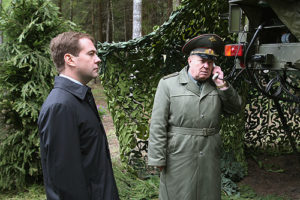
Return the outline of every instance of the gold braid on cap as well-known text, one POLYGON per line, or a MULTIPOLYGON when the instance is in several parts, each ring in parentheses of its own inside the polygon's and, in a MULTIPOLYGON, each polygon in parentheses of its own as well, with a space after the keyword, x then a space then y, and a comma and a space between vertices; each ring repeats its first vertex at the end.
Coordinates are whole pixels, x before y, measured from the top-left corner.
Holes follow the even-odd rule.
POLYGON ((206 54, 215 56, 219 56, 216 54, 215 53, 213 49, 205 49, 204 51, 194 50, 196 51, 191 51, 190 55, 191 53, 191 55, 194 54, 206 54))

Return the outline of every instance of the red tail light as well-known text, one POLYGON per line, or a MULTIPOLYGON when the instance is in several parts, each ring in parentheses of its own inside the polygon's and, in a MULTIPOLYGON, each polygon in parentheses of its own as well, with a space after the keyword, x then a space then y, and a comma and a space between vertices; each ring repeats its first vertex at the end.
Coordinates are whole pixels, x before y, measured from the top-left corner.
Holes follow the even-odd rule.
POLYGON ((225 45, 225 56, 243 56, 243 49, 244 45, 240 44, 228 44, 230 45, 225 45))

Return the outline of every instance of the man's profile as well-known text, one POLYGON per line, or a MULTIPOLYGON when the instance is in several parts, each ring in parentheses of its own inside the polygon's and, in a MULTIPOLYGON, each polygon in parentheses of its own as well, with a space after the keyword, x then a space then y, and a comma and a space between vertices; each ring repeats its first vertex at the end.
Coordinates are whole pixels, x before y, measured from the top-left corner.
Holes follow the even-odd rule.
POLYGON ((98 76, 98 65, 101 61, 96 53, 96 49, 94 45, 94 39, 88 34, 73 32, 65 32, 53 38, 50 44, 50 48, 52 57, 59 75, 55 77, 54 87, 48 96, 43 105, 39 114, 38 123, 40 135, 40 147, 45 189, 48 200, 119 200, 118 192, 112 169, 112 164, 106 134, 98 113, 91 90, 86 84, 91 80, 98 76))

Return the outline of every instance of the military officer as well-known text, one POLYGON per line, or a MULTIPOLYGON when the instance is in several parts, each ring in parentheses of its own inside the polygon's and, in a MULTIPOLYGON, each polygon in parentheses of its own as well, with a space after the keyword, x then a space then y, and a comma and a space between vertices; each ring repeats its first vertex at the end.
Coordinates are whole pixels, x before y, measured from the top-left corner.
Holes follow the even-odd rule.
POLYGON ((223 79, 224 75, 222 70, 219 66, 215 66, 214 62, 223 50, 223 41, 218 35, 212 34, 204 34, 189 40, 182 48, 183 53, 188 54, 188 65, 180 71, 164 77, 160 80, 155 97, 151 120, 150 131, 148 155, 148 161, 149 165, 158 167, 161 171, 160 184, 160 200, 217 200, 221 199, 220 153, 221 144, 220 132, 220 122, 221 114, 236 114, 242 109, 242 102, 240 97, 230 83, 223 79))

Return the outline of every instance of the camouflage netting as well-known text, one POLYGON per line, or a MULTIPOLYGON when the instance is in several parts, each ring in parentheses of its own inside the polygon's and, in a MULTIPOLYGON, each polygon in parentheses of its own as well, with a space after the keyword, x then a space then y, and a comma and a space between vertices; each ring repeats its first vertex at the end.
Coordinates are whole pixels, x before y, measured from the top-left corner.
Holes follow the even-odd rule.
MULTIPOLYGON (((116 131, 120 144, 121 157, 124 161, 128 161, 130 153, 137 147, 144 148, 143 142, 146 141, 149 135, 149 124, 153 101, 156 89, 159 79, 165 75, 182 69, 186 64, 186 59, 181 52, 181 48, 186 41, 191 38, 203 33, 215 33, 229 41, 227 29, 227 20, 220 20, 219 14, 228 12, 228 6, 227 2, 220 0, 213 1, 203 0, 201 1, 193 0, 182 2, 182 7, 173 13, 167 22, 166 22, 157 30, 143 37, 126 42, 116 43, 98 43, 99 54, 102 60, 102 83, 108 98, 108 105, 113 118, 116 131)), ((225 66, 223 57, 218 61, 221 66, 225 66)))
MULTIPOLYGON (((147 141, 149 134, 149 125, 154 97, 158 81, 165 75, 181 70, 186 64, 187 59, 181 52, 181 48, 187 40, 203 33, 216 33, 225 39, 225 43, 231 43, 234 39, 233 35, 228 34, 227 27, 228 20, 220 19, 220 14, 228 13, 228 5, 227 1, 219 0, 209 1, 211 0, 185 0, 177 11, 173 12, 168 21, 166 22, 155 31, 145 36, 127 42, 113 43, 98 43, 99 55, 102 59, 101 78, 108 100, 108 108, 112 115, 117 135, 120 145, 121 158, 123 162, 132 166, 137 167, 140 161, 144 159, 147 151, 147 141)), ((249 97, 249 85, 245 82, 241 81, 237 79, 234 84, 247 103, 252 101, 251 104, 246 105, 246 111, 236 116, 223 118, 221 134, 223 140, 224 150, 227 154, 232 154, 235 161, 245 167, 244 144, 244 136, 247 128, 246 141, 248 146, 258 148, 267 146, 263 143, 259 143, 260 140, 267 142, 268 147, 276 146, 278 149, 282 149, 289 145, 285 136, 280 136, 280 141, 278 143, 277 134, 285 134, 277 127, 280 123, 277 116, 274 116, 276 126, 271 124, 265 129, 265 123, 260 124, 266 117, 253 123, 252 119, 261 117, 256 114, 254 107, 262 109, 257 112, 264 113, 269 111, 262 110, 266 104, 256 105, 261 103, 260 100, 254 100, 260 96, 256 91, 253 91, 249 97), (268 137, 265 137, 268 130, 268 137), (256 131, 261 128, 262 131, 256 131), (254 118, 250 117, 254 114, 254 118)), ((221 56, 217 62, 225 71, 225 75, 229 73, 234 62, 221 56)), ((299 122, 299 118, 293 118, 294 122, 294 128, 299 122)), ((231 167, 230 161, 228 166, 222 166, 227 169, 231 167)), ((141 162, 141 168, 145 166, 145 162, 141 162)), ((223 187, 226 181, 223 176, 223 187)), ((230 159, 226 156, 227 161, 230 159)), ((299 136, 295 139, 299 140, 299 136)), ((224 176, 230 177, 228 174, 224 176)))
MULTIPOLYGON (((246 121, 245 144, 252 149, 259 148, 265 151, 275 153, 288 153, 293 151, 288 135, 283 127, 281 119, 278 115, 278 111, 274 102, 274 101, 263 96, 258 93, 257 90, 251 90, 248 97, 248 103, 245 111, 246 117, 246 121)), ((284 116, 287 121, 287 124, 296 147, 299 152, 300 140, 300 122, 299 107, 296 103, 288 103, 280 102, 281 108, 284 113, 284 116)))

